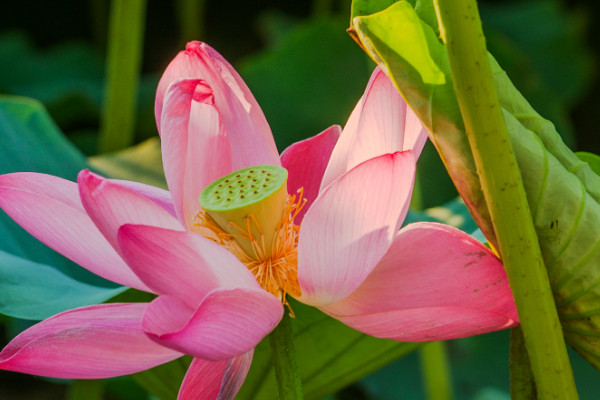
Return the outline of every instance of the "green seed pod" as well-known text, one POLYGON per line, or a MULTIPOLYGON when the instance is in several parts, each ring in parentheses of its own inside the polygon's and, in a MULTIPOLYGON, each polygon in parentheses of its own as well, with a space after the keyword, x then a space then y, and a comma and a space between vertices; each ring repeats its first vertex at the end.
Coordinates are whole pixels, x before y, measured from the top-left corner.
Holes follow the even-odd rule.
POLYGON ((250 241, 250 237, 256 239, 258 244, 267 255, 271 253, 273 240, 276 230, 282 219, 287 199, 287 169, 272 165, 259 165, 238 170, 216 180, 206 187, 201 194, 199 201, 204 210, 212 217, 222 230, 233 235, 236 240, 250 257, 257 258, 256 250, 250 241))

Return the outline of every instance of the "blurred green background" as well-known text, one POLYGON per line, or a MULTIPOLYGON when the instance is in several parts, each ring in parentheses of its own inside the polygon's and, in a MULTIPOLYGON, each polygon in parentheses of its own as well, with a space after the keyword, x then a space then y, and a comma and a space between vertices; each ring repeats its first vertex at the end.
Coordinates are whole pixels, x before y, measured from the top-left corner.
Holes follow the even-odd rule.
MULTIPOLYGON (((293 142, 313 135, 333 124, 343 125, 363 91, 374 66, 345 32, 348 25, 350 2, 330 0, 276 2, 178 0, 174 2, 147 0, 139 87, 137 93, 134 144, 157 137, 154 119, 154 92, 161 72, 188 40, 201 40, 210 44, 235 66, 250 87, 266 115, 280 151, 293 142)), ((104 105, 108 25, 111 2, 107 0, 64 0, 55 2, 35 1, 5 2, 0 16, 0 93, 30 97, 42 102, 60 129, 85 156, 93 157, 99 154, 98 134, 104 105)), ((480 6, 489 48, 517 86, 541 114, 556 124, 564 139, 574 150, 600 153, 600 137, 597 133, 600 116, 600 81, 597 73, 600 51, 600 4, 595 0, 537 0, 533 1, 481 1, 480 6)), ((491 400, 508 399, 508 337, 506 331, 448 343, 456 399, 491 400)), ((413 353, 334 395, 333 399, 370 399, 387 400, 424 398, 417 352, 413 353)), ((78 391, 67 384, 0 371, 0 400, 78 398, 78 391)), ((433 149, 428 145, 419 162, 419 185, 423 207, 435 207, 454 199, 456 193, 433 149)), ((104 399, 145 399, 149 398, 138 384, 127 378, 111 379, 104 387, 104 399)), ((573 354, 576 379, 582 399, 596 399, 598 373, 573 354)), ((152 183, 161 184, 160 158, 150 158, 144 153, 132 162, 144 164, 146 178, 152 183)), ((26 326, 27 322, 5 317, 0 322, 0 344, 4 345, 14 334, 26 326)), ((93 159, 92 165, 108 170, 105 160, 116 160, 111 155, 93 159)), ((0 139, 5 152, 10 150, 11 142, 0 139)), ((11 169, 2 160, 2 173, 11 169)), ((125 168, 132 158, 128 158, 119 165, 125 168)), ((145 148, 154 148, 156 142, 147 142, 145 148)))

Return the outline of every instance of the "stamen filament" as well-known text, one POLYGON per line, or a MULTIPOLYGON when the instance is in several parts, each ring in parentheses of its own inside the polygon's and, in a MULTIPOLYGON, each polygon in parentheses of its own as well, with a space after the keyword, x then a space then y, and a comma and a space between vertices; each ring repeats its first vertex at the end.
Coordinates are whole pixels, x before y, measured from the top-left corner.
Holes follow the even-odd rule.
MULTIPOLYGON (((244 228, 234 221, 229 221, 230 232, 225 232, 205 210, 201 209, 196 217, 193 230, 224 247, 238 258, 253 274, 262 288, 276 296, 289 308, 289 304, 286 299, 287 294, 297 297, 302 295, 297 276, 297 246, 300 227, 294 224, 296 218, 306 204, 301 187, 295 195, 288 195, 282 218, 277 225, 271 243, 267 243, 264 232, 258 219, 252 212, 244 218, 244 228), (240 239, 249 244, 251 250, 245 249, 240 245, 240 239), (267 245, 271 245, 269 251, 267 245)), ((290 312, 293 317, 293 312, 290 308, 290 312)))

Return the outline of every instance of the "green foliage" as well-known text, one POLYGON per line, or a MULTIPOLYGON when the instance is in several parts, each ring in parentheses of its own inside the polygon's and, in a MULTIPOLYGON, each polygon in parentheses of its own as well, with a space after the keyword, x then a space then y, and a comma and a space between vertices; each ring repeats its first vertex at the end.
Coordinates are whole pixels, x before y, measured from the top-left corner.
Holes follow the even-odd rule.
MULTIPOLYGON (((484 400, 509 399, 509 331, 505 330, 477 336, 449 341, 447 345, 456 400, 484 400)), ((420 384, 421 379, 418 352, 413 352, 370 375, 360 381, 359 386, 367 395, 363 398, 382 400, 415 399, 425 399, 425 394, 423 388, 420 384)), ((597 387, 598 371, 574 352, 569 352, 579 393, 581 399, 597 399, 597 387)))
POLYGON ((401 1, 394 5, 395 12, 391 13, 381 13, 371 17, 364 17, 376 19, 376 22, 368 23, 370 35, 377 37, 385 37, 385 44, 389 47, 389 51, 393 52, 400 57, 418 73, 425 84, 438 85, 444 84, 445 80, 444 74, 440 69, 433 58, 429 56, 427 39, 424 29, 421 25, 419 17, 414 11, 409 2, 401 1), (386 31, 389 25, 394 25, 398 32, 403 34, 388 35, 386 31))
POLYGON ((126 287, 108 288, 83 283, 68 276, 51 266, 38 263, 0 251, 0 294, 0 313, 14 317, 25 319, 40 320, 68 309, 100 303, 126 290, 126 287))
POLYGON ((169 400, 176 399, 183 379, 188 368, 191 362, 191 357, 185 356, 154 368, 129 376, 149 393, 154 396, 162 400, 169 400))
MULTIPOLYGON (((86 271, 34 239, 2 212, 0 219, 0 290, 3 294, 0 303, 0 312, 26 319, 42 319, 60 311, 104 301, 123 290, 109 282, 86 271)), ((42 172, 74 180, 78 171, 86 167, 85 159, 62 135, 41 105, 36 101, 19 97, 1 96, 0 104, 0 173, 23 171, 42 172)))
MULTIPOLYGON (((291 305, 296 317, 292 321, 294 333, 294 343, 297 349, 297 360, 301 375, 305 399, 319 399, 333 393, 416 349, 420 344, 398 342, 374 338, 356 331, 348 327, 310 306, 291 300, 291 305)), ((266 337, 255 349, 251 368, 243 386, 236 399, 240 400, 253 399, 276 400, 278 391, 271 360, 270 347, 266 337)), ((133 379, 151 394, 163 400, 170 400, 175 398, 190 361, 188 356, 146 371, 132 375, 133 379)))
POLYGON ((137 145, 115 153, 99 155, 88 158, 88 163, 95 169, 104 175, 112 178, 139 182, 166 189, 167 187, 162 165, 162 159, 159 139, 155 137, 147 140, 137 145))
POLYGON ((577 13, 567 10, 559 1, 530 1, 526 2, 509 2, 486 4, 480 8, 489 51, 494 55, 515 85, 531 103, 538 113, 552 120, 565 141, 570 146, 574 145, 573 130, 568 113, 585 92, 590 83, 593 71, 593 65, 591 57, 583 39, 583 29, 586 17, 583 13, 577 13))
POLYGON ((1 139, 3 143, 0 147, 0 173, 6 173, 16 171, 27 171, 42 172, 74 180, 78 171, 86 167, 84 158, 62 135, 42 106, 36 100, 12 96, 0 96, 0 127, 2 131, 1 139))
POLYGON ((252 91, 264 112, 273 132, 278 148, 282 150, 294 142, 314 135, 335 123, 344 124, 354 106, 364 90, 373 66, 345 33, 346 20, 338 19, 319 19, 291 28, 287 25, 278 25, 284 31, 272 48, 246 59, 237 68, 252 91))
POLYGON ((104 386, 102 380, 77 380, 72 383, 69 389, 68 398, 67 400, 102 400, 104 391, 104 386))
MULTIPOLYGON (((600 274, 597 267, 600 262, 600 203, 600 178, 564 145, 553 124, 539 116, 516 89, 494 59, 490 58, 495 76, 495 82, 514 150, 521 170, 530 207, 567 341, 596 367, 600 367, 600 355, 597 350, 600 345, 600 274)), ((416 14, 412 8, 397 3, 384 12, 355 19, 355 28, 368 52, 385 68, 407 100, 426 126, 450 174, 481 228, 491 242, 495 242, 486 203, 483 197, 450 77, 446 51, 432 28, 421 20, 415 22, 425 31, 430 56, 446 75, 446 85, 430 85, 422 80, 412 64, 389 45, 399 28, 397 24, 389 24, 385 33, 380 31, 381 15, 390 14, 384 21, 415 20, 416 14)))
POLYGON ((592 170, 598 175, 600 175, 600 157, 599 155, 587 152, 576 152, 577 157, 581 160, 587 163, 592 170))
MULTIPOLYGON (((34 98, 42 102, 54 120, 77 146, 87 154, 95 154, 97 144, 97 132, 92 128, 98 126, 104 93, 104 77, 105 71, 104 62, 91 45, 83 43, 66 43, 43 50, 38 49, 32 45, 25 35, 14 33, 0 34, 0 92, 34 98)), ((144 138, 156 135, 154 119, 154 95, 158 79, 153 75, 148 75, 141 78, 138 92, 136 113, 139 117, 136 126, 136 138, 144 138)))
POLYGON ((352 1, 351 14, 351 20, 355 17, 365 15, 369 15, 384 9, 388 7, 398 0, 360 0, 358 1, 352 1))
MULTIPOLYGON (((294 301, 291 305, 296 317, 293 321, 295 345, 298 350, 297 355, 298 366, 301 374, 305 399, 317 399, 333 393, 351 383, 417 348, 417 343, 405 343, 373 338, 356 331, 325 315, 316 309, 294 301)), ((252 399, 277 399, 277 390, 270 358, 268 342, 263 340, 256 349, 249 375, 237 398, 241 400, 252 399)))
POLYGON ((102 61, 90 46, 79 43, 64 44, 45 51, 38 51, 23 34, 6 33, 0 36, 0 92, 9 93, 36 98, 53 109, 57 109, 64 105, 71 105, 69 120, 61 119, 57 120, 58 123, 68 122, 73 123, 84 121, 97 114, 101 106, 103 81, 103 66, 102 61))

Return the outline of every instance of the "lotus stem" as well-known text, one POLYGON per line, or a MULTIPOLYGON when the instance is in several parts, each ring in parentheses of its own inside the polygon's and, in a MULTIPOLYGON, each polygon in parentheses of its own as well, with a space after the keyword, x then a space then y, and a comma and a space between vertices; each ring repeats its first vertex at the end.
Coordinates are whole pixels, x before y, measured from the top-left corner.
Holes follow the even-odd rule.
POLYGON ((286 310, 282 319, 277 327, 273 330, 269 336, 274 370, 278 385, 279 395, 279 400, 301 400, 303 397, 300 375, 297 364, 295 350, 293 342, 293 334, 290 316, 286 310))
POLYGON ((457 97, 484 194, 499 245, 499 250, 506 269, 517 307, 525 343, 537 389, 538 399, 574 399, 578 398, 560 324, 518 166, 507 131, 502 110, 495 88, 476 0, 434 0, 442 38, 445 43, 457 97))
POLYGON ((438 341, 425 344, 420 349, 421 366, 423 375, 425 390, 428 399, 435 400, 454 400, 450 371, 445 342, 438 341))
POLYGON ((136 103, 142 51, 146 0, 113 0, 110 14, 104 110, 101 120, 99 143, 99 151, 103 153, 112 152, 126 148, 133 144, 136 112, 136 103))

